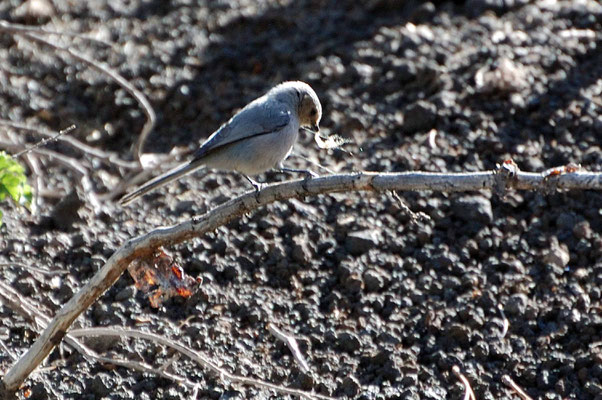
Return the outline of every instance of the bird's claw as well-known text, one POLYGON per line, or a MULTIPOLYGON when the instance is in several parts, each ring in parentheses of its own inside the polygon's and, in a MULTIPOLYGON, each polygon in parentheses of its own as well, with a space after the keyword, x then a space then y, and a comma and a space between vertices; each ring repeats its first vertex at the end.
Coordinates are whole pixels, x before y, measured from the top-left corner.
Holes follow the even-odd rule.
POLYGON ((266 183, 254 182, 256 183, 252 184, 254 188, 257 193, 269 185, 266 183))
POLYGON ((319 177, 319 174, 308 169, 309 170, 305 170, 305 179, 307 180, 317 178, 319 177))
POLYGON ((251 184, 255 190, 256 194, 257 193, 268 185, 265 183, 258 182, 254 180, 248 176, 244 175, 245 177, 251 184))

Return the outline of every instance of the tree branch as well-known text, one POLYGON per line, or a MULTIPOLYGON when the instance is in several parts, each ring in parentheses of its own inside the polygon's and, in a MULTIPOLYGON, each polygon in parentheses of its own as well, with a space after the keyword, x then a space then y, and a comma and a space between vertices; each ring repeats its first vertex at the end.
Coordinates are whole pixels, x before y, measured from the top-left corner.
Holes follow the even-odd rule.
POLYGON ((276 201, 334 192, 357 191, 413 191, 424 190, 452 192, 491 189, 501 194, 508 189, 543 190, 548 191, 555 189, 587 189, 602 190, 602 173, 583 172, 574 167, 563 167, 540 173, 520 172, 514 163, 506 162, 496 170, 484 172, 451 174, 420 172, 390 173, 360 172, 352 174, 327 176, 314 179, 289 181, 270 185, 258 192, 249 192, 227 202, 200 216, 196 216, 175 226, 156 229, 142 236, 129 240, 116 251, 105 264, 78 293, 61 308, 34 344, 6 374, 1 381, 6 391, 15 391, 36 366, 40 364, 65 335, 72 322, 117 280, 132 260, 149 255, 160 246, 170 246, 204 234, 245 214, 276 201))

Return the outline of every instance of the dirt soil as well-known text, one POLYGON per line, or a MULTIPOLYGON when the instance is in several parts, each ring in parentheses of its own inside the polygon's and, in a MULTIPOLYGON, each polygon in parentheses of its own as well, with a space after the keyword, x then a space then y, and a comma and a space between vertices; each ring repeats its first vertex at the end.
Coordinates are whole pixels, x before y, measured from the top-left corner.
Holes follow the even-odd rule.
MULTIPOLYGON (((519 398, 500 379, 506 373, 534 399, 602 399, 602 192, 574 191, 560 193, 510 192, 503 199, 488 192, 450 194, 425 192, 400 194, 414 212, 424 212, 432 219, 412 223, 392 194, 345 193, 276 203, 193 241, 169 249, 188 274, 204 279, 200 290, 189 299, 173 298, 155 310, 127 273, 76 322, 75 326, 126 326, 166 335, 205 353, 230 371, 340 398, 366 399, 462 399, 465 390, 451 369, 456 364, 466 376, 479 400, 519 398), (296 336, 313 372, 303 373, 284 344, 267 331, 269 321, 296 336), (500 337, 504 326, 500 305, 509 324, 506 336, 500 337)), ((177 145, 191 150, 241 107, 282 80, 304 80, 314 87, 324 106, 323 130, 354 140, 342 150, 320 150, 309 135, 303 134, 294 151, 334 171, 473 171, 490 169, 510 157, 524 170, 537 171, 573 162, 591 171, 602 171, 602 50, 602 7, 596 0, 475 0, 430 3, 407 0, 335 1, 302 0, 222 1, 55 1, 49 16, 34 17, 15 0, 0 2, 0 19, 63 31, 78 32, 114 43, 113 47, 69 37, 52 38, 114 68, 148 97, 159 119, 145 147, 146 152, 167 153, 177 145)), ((163 225, 173 225, 251 189, 237 174, 213 173, 191 175, 124 208, 108 199, 95 211, 80 187, 80 176, 56 160, 40 156, 44 194, 33 217, 3 202, 4 224, 0 231, 0 261, 25 264, 67 273, 45 277, 16 265, 0 268, 0 278, 53 313, 83 286, 124 241, 163 225)), ((76 123, 75 137, 94 147, 132 160, 132 147, 146 119, 132 96, 104 75, 52 49, 15 36, 0 34, 0 118, 56 130, 76 123)), ((166 379, 88 361, 67 346, 55 349, 40 371, 27 380, 31 399, 189 399, 190 391, 166 379)), ((253 387, 228 384, 182 357, 168 369, 201 384, 198 399, 278 399, 287 397, 253 387)), ((147 342, 91 338, 86 343, 103 354, 163 365, 173 353, 147 342)), ((89 171, 95 191, 106 194, 129 172, 57 141, 46 148, 79 160, 89 171)), ((38 336, 35 327, 7 307, 0 304, 0 338, 16 355, 25 352, 38 336)), ((32 142, 40 138, 34 134, 0 127, 3 133, 32 142)), ((291 156, 288 166, 314 168, 305 159, 291 156)), ((14 361, 0 350, 0 370, 5 371, 14 361)), ((271 172, 259 179, 274 181, 291 178, 271 172)))

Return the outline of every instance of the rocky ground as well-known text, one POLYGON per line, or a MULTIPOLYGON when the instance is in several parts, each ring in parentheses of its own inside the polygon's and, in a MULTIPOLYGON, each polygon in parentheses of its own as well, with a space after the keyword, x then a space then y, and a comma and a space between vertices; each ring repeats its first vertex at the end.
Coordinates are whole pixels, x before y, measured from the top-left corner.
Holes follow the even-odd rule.
MULTIPOLYGON (((201 238, 170 249, 189 275, 203 277, 201 289, 190 299, 171 299, 155 310, 127 274, 76 322, 78 326, 130 326, 172 337, 211 356, 233 372, 341 398, 368 399, 460 399, 465 391, 451 369, 457 364, 473 386, 477 399, 518 398, 500 380, 507 373, 534 399, 602 399, 602 192, 575 191, 562 193, 512 192, 502 199, 489 193, 401 193, 411 210, 427 213, 431 219, 413 224, 390 194, 345 193, 273 204, 201 238), (297 336, 313 373, 302 373, 286 346, 268 333, 268 321, 297 336), (502 339, 501 304, 510 325, 502 339)), ((83 33, 115 44, 111 47, 71 38, 56 39, 114 68, 150 99, 159 120, 144 150, 166 154, 175 146, 193 148, 239 108, 282 80, 301 79, 314 86, 324 106, 323 130, 353 139, 346 152, 319 150, 311 137, 303 135, 295 151, 335 171, 474 171, 488 169, 511 157, 524 170, 535 171, 574 162, 589 170, 602 171, 602 50, 602 6, 594 0, 475 0, 430 3, 407 0, 337 1, 63 1, 55 0, 48 16, 34 17, 16 1, 0 2, 0 19, 83 33)), ((81 194, 62 199, 78 185, 79 176, 56 161, 43 158, 44 185, 58 197, 43 196, 36 216, 28 216, 3 202, 4 224, 0 231, 0 262, 11 261, 68 273, 60 278, 40 276, 16 266, 1 268, 0 278, 53 312, 66 302, 125 240, 164 225, 175 224, 250 189, 238 175, 210 173, 187 178, 124 208, 107 199, 96 212, 81 194)), ((144 112, 124 90, 105 76, 46 47, 0 33, 0 118, 56 130, 76 123, 76 137, 94 147, 132 159, 131 147, 145 122, 144 112)), ((187 399, 190 392, 170 381, 123 368, 92 363, 66 347, 53 352, 42 370, 27 381, 33 399, 187 399)), ((284 398, 253 387, 231 385, 182 358, 171 370, 201 384, 200 399, 284 398)), ((96 339, 85 342, 103 353, 161 364, 173 354, 150 343, 96 339)), ((128 171, 84 155, 58 141, 46 148, 78 159, 90 169, 95 190, 101 194, 113 188, 128 171)), ((34 326, 1 305, 0 339, 17 355, 25 351, 37 337, 34 326)), ((14 361, 0 351, 0 370, 6 370, 14 361)), ((302 158, 292 157, 289 166, 308 166, 302 158)), ((263 180, 281 180, 287 177, 269 173, 263 180)))

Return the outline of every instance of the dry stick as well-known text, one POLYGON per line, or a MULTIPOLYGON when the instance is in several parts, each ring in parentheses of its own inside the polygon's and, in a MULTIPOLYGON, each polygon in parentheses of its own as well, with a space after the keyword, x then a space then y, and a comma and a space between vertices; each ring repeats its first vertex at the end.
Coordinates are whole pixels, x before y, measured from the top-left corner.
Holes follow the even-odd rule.
POLYGON ((318 162, 313 160, 310 158, 300 154, 296 152, 292 152, 294 153, 291 153, 291 156, 300 158, 301 159, 315 166, 320 169, 324 170, 330 174, 335 174, 336 172, 322 165, 318 162))
POLYGON ((143 183, 147 181, 157 170, 162 171, 166 171, 174 167, 176 164, 171 163, 183 154, 186 154, 188 150, 173 149, 167 155, 145 154, 141 157, 148 156, 155 159, 154 163, 149 164, 141 161, 145 169, 140 170, 140 167, 131 172, 125 177, 114 187, 110 191, 99 196, 100 200, 107 201, 114 200, 117 196, 121 196, 129 186, 143 183))
POLYGON ((181 355, 180 353, 175 353, 170 359, 159 367, 160 372, 161 371, 165 371, 177 361, 180 359, 181 355))
POLYGON ((505 337, 508 331, 509 327, 509 321, 506 317, 504 312, 503 307, 501 304, 498 304, 498 309, 501 315, 503 323, 500 339, 505 337))
POLYGON ((452 366, 452 371, 457 378, 461 381, 465 388, 465 393, 464 400, 476 400, 476 397, 473 391, 467 378, 461 373, 460 368, 456 365, 452 366))
POLYGON ((287 344, 287 345, 294 357, 297 362, 300 366, 303 372, 309 372, 310 370, 309 366, 305 359, 300 350, 297 342, 295 338, 287 334, 279 329, 272 323, 268 323, 267 326, 268 330, 275 336, 282 341, 287 344))
MULTIPOLYGON (((196 385, 183 377, 175 375, 141 362, 117 359, 99 355, 94 351, 83 344, 73 336, 68 333, 65 337, 65 342, 77 351, 90 361, 95 362, 111 364, 140 371, 140 372, 152 374, 187 386, 192 390, 196 385)), ((18 292, 2 281, 0 281, 0 302, 4 302, 9 307, 26 318, 43 327, 47 325, 50 318, 42 312, 40 305, 32 304, 31 300, 20 296, 18 292)))
POLYGON ((14 155, 15 158, 27 153, 31 152, 36 149, 42 146, 51 141, 57 140, 65 134, 70 132, 76 128, 75 124, 68 127, 60 131, 56 134, 50 137, 48 137, 32 145, 27 147, 23 150, 19 152, 14 155))
POLYGON ((56 152, 45 149, 37 149, 33 152, 48 156, 55 159, 60 163, 80 174, 80 181, 85 195, 88 197, 90 205, 96 210, 100 210, 100 203, 93 189, 93 186, 87 169, 75 159, 56 152))
POLYGON ((0 340, 0 347, 14 360, 12 361, 17 361, 18 359, 18 358, 4 343, 4 341, 0 340))
POLYGON ((406 203, 396 191, 391 191, 392 195, 397 201, 402 210, 402 212, 408 215, 412 224, 415 224, 421 221, 427 221, 431 220, 430 216, 422 211, 417 213, 410 209, 410 208, 406 203))
POLYGON ((512 379, 509 375, 503 375, 501 379, 504 384, 509 387, 516 392, 517 395, 523 400, 532 400, 532 398, 525 393, 512 379))
POLYGON ((493 189, 499 192, 509 188, 537 190, 556 188, 569 189, 602 189, 602 173, 574 172, 546 178, 543 174, 522 172, 504 165, 495 170, 484 172, 447 174, 421 172, 387 173, 364 172, 345 175, 335 175, 312 179, 288 181, 270 185, 257 192, 248 192, 221 205, 200 216, 196 216, 175 226, 156 229, 142 236, 127 240, 106 262, 90 281, 61 308, 38 339, 1 380, 6 391, 13 392, 19 387, 33 369, 43 361, 49 353, 61 340, 74 320, 117 280, 131 262, 137 258, 148 256, 160 246, 167 247, 202 235, 256 209, 276 201, 334 192, 357 191, 415 191, 420 190, 449 191, 472 191, 484 189, 493 189))
POLYGON ((113 43, 98 39, 85 35, 76 32, 64 31, 60 31, 50 30, 46 28, 39 27, 35 27, 5 22, 7 21, 0 21, 0 30, 7 32, 16 33, 36 33, 50 35, 55 35, 73 37, 95 43, 105 46, 109 47, 113 47, 113 43))
MULTIPOLYGON (((77 150, 97 158, 106 160, 114 165, 128 169, 139 169, 139 163, 122 160, 114 153, 105 152, 79 141, 71 136, 62 136, 57 139, 70 145, 77 150)), ((0 126, 9 127, 15 129, 28 131, 46 137, 52 137, 56 135, 56 133, 39 128, 16 122, 2 119, 0 119, 0 126)))
MULTIPOLYGON (((39 194, 43 186, 43 181, 42 177, 43 173, 42 169, 40 165, 40 161, 38 157, 34 155, 30 154, 26 154, 24 157, 26 163, 32 173, 32 178, 35 178, 33 185, 34 193, 39 194)), ((42 203, 42 199, 39 195, 35 195, 30 208, 31 212, 35 215, 37 212, 37 210, 42 203)))
POLYGON ((279 393, 309 398, 314 398, 328 400, 332 400, 333 398, 326 396, 300 390, 283 387, 264 381, 232 374, 217 365, 202 354, 180 343, 156 334, 136 330, 126 329, 119 327, 96 327, 70 330, 69 334, 76 337, 99 336, 122 337, 128 337, 144 339, 169 347, 181 353, 206 368, 219 375, 222 380, 269 389, 279 393))
POLYGON ((22 268, 26 270, 48 276, 63 275, 68 274, 68 272, 63 270, 59 270, 53 271, 28 265, 23 263, 17 262, 0 262, 0 267, 9 267, 14 266, 22 268))
POLYGON ((139 137, 134 152, 135 157, 140 163, 140 157, 142 152, 142 148, 148 135, 155 125, 156 117, 154 110, 142 92, 137 89, 118 73, 107 66, 67 47, 61 46, 33 33, 25 32, 17 32, 11 29, 10 25, 5 22, 0 25, 0 31, 4 30, 11 33, 16 33, 31 40, 42 43, 54 49, 68 53, 72 57, 86 64, 109 77, 130 94, 139 104, 142 108, 147 118, 139 137))

